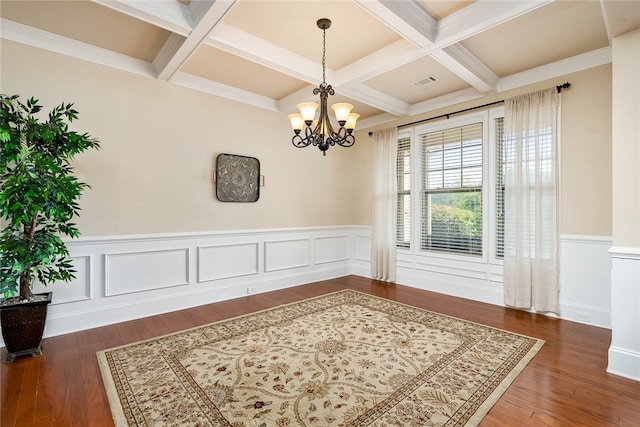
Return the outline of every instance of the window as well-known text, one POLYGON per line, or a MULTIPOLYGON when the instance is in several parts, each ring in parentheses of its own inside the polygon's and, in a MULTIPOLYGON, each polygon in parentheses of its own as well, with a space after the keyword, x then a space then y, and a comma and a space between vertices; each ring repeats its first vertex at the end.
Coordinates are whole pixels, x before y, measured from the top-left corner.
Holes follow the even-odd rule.
POLYGON ((411 137, 401 137, 398 141, 397 164, 397 247, 406 249, 410 248, 411 236, 411 137))
POLYGON ((478 262, 501 263, 504 256, 504 177, 506 170, 504 135, 504 109, 500 107, 483 112, 471 114, 454 119, 426 124, 403 130, 398 139, 397 176, 398 205, 397 212, 397 247, 426 255, 459 259, 460 255, 474 258, 468 261, 478 262))
POLYGON ((483 177, 483 122, 426 133, 419 135, 421 146, 421 207, 422 213, 421 236, 421 249, 430 250, 481 256, 483 251, 483 211, 482 207, 483 177))

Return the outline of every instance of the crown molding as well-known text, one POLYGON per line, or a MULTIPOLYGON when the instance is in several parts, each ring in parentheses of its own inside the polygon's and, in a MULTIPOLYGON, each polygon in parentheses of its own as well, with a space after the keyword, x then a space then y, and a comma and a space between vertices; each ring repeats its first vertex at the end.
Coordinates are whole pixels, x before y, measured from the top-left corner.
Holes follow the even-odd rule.
POLYGON ((188 88, 220 97, 265 109, 270 111, 279 112, 277 101, 271 98, 263 96, 247 91, 242 90, 237 88, 182 72, 176 72, 169 81, 169 83, 188 88))
POLYGON ((194 21, 191 14, 190 7, 177 1, 135 1, 113 0, 91 0, 95 3, 140 20, 162 28, 174 33, 187 37, 191 32, 194 26, 194 21))
POLYGON ((2 30, 0 37, 4 39, 52 52, 101 65, 142 76, 155 78, 155 72, 151 63, 108 50, 44 31, 5 19, 0 18, 0 26, 2 30))
POLYGON ((612 62, 612 51, 611 47, 606 47, 596 50, 528 70, 508 76, 504 77, 498 82, 497 91, 501 92, 546 80, 607 64, 612 62))

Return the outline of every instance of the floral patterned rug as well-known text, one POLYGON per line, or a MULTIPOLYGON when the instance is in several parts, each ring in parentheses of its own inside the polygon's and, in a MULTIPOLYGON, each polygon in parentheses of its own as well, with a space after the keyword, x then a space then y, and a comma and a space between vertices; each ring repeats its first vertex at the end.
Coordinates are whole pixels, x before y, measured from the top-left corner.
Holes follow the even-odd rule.
POLYGON ((223 321, 170 335, 99 352, 97 356, 116 426, 278 426, 476 426, 510 384, 543 345, 543 341, 457 319, 362 293, 346 290, 223 321))

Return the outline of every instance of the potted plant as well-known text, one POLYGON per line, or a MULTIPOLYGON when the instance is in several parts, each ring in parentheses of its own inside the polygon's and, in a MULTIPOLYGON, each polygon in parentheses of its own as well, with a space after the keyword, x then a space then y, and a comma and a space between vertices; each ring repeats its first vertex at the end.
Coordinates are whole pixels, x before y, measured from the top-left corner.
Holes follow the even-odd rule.
POLYGON ((76 155, 86 150, 99 148, 99 142, 88 135, 71 131, 68 124, 77 118, 77 112, 70 103, 62 103, 51 110, 46 121, 35 116, 42 109, 37 99, 31 98, 22 103, 18 95, 10 96, 0 95, 0 223, 2 227, 0 234, 0 310, 0 320, 3 338, 8 351, 7 362, 25 354, 40 355, 47 306, 51 301, 51 293, 33 294, 32 289, 36 279, 45 286, 57 281, 71 281, 75 273, 63 237, 78 237, 79 232, 72 220, 79 212, 78 198, 88 185, 76 179, 71 163, 76 155))

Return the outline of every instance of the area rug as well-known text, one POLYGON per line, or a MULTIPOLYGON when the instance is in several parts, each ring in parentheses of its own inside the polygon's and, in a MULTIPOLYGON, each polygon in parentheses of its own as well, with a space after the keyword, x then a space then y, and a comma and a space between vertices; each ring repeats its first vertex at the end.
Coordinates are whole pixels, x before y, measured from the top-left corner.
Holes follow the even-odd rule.
POLYGON ((476 426, 540 348, 543 341, 428 311, 355 291, 345 290, 192 329, 163 337, 102 351, 97 354, 112 413, 116 426, 231 426, 235 427, 342 426, 476 426))

